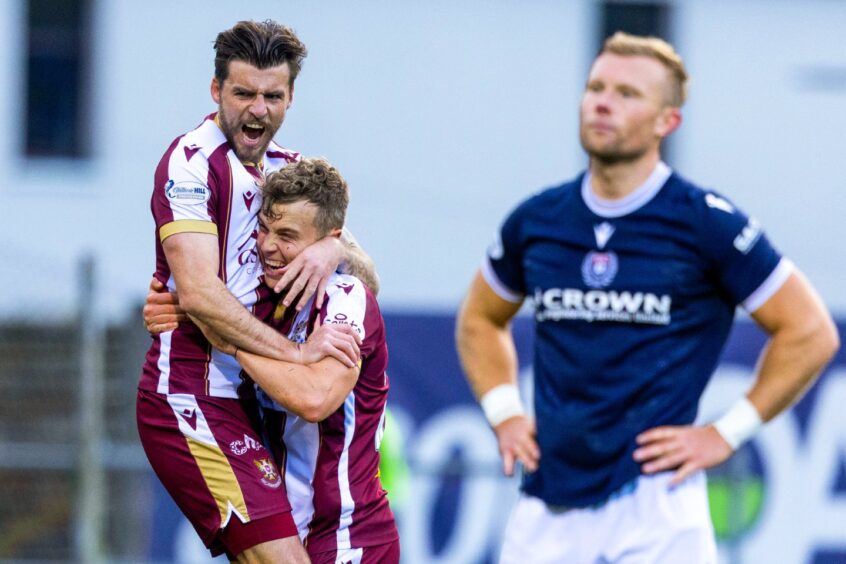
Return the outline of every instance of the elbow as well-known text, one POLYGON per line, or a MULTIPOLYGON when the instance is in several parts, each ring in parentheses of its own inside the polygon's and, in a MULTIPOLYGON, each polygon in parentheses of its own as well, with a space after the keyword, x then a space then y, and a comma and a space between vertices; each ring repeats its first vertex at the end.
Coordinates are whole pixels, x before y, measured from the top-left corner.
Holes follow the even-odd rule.
POLYGON ((179 305, 188 315, 202 318, 206 313, 206 304, 207 302, 199 292, 191 290, 184 290, 179 292, 179 305))
POLYGON ((316 394, 309 397, 303 397, 298 415, 310 423, 317 423, 324 420, 335 411, 331 406, 327 405, 326 396, 320 397, 316 394))
POLYGON ((821 373, 840 348, 840 339, 837 328, 830 316, 824 315, 809 327, 802 340, 805 344, 802 354, 812 366, 814 376, 812 380, 821 373))
POLYGON ((317 423, 327 418, 332 412, 332 410, 327 409, 323 406, 314 405, 314 406, 304 407, 301 411, 300 416, 306 421, 310 423, 317 423))
POLYGON ((836 326, 831 318, 827 317, 820 330, 818 331, 819 335, 817 339, 821 350, 821 355, 823 359, 823 364, 827 364, 840 349, 841 343, 838 331, 836 326))

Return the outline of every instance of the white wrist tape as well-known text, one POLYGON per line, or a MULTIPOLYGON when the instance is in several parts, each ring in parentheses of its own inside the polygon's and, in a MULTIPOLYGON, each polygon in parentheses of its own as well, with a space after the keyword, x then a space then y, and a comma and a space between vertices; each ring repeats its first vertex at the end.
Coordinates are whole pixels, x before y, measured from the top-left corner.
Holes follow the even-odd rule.
POLYGON ((741 445, 755 434, 763 424, 763 422, 757 410, 751 402, 745 397, 739 400, 721 417, 713 424, 716 429, 731 447, 735 450, 741 445))
POLYGON ((502 384, 493 388, 483 395, 480 401, 481 406, 488 421, 491 427, 495 427, 505 420, 518 415, 522 415, 525 413, 520 398, 519 391, 516 385, 512 384, 502 384))

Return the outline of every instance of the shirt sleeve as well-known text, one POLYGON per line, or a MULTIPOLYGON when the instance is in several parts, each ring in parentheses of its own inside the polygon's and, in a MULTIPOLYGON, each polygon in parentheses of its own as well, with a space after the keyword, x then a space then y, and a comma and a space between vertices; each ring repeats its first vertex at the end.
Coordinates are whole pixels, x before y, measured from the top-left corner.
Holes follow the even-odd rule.
POLYGON ((326 298, 320 316, 322 323, 346 324, 352 327, 358 334, 361 340, 360 350, 362 357, 367 357, 372 352, 382 336, 382 330, 381 315, 375 301, 360 280, 350 275, 335 274, 326 289, 326 298))
POLYGON ((181 139, 176 141, 163 157, 155 173, 153 194, 151 201, 152 211, 161 242, 174 233, 187 232, 195 232, 208 233, 217 235, 217 222, 213 212, 216 208, 217 196, 215 183, 209 182, 208 163, 203 155, 184 146, 184 141, 181 139))
POLYGON ((525 203, 512 212, 505 220, 497 233, 494 241, 489 247, 481 269, 483 277, 495 293, 505 300, 514 303, 520 303, 526 294, 524 275, 522 241, 522 217, 525 203))
POLYGON ((735 304, 741 304, 751 313, 777 291, 790 274, 791 264, 774 248, 756 219, 747 215, 722 196, 714 192, 705 192, 703 204, 703 233, 704 245, 720 288, 728 295, 735 304))

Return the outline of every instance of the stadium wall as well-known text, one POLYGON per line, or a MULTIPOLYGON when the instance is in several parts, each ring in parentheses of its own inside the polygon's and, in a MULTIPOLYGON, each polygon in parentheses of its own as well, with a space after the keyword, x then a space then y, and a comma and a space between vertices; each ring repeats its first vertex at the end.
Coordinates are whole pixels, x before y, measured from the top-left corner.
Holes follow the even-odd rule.
MULTIPOLYGON (((384 281, 381 299, 385 308, 454 310, 502 216, 524 196, 575 174, 586 162, 577 144, 577 103, 595 44, 600 3, 592 0, 516 2, 347 3, 328 0, 317 11, 305 3, 199 1, 91 2, 90 157, 82 160, 22 157, 25 39, 23 2, 0 0, 1 49, 0 104, 6 118, 0 121, 0 260, 4 265, 4 292, 0 292, 0 315, 24 314, 36 299, 48 316, 73 311, 72 274, 79 255, 91 251, 102 260, 104 312, 111 317, 126 316, 143 294, 153 266, 154 229, 148 209, 153 168, 169 142, 214 109, 207 91, 212 73, 212 42, 216 33, 242 18, 275 18, 295 27, 311 52, 296 86, 295 102, 278 140, 307 154, 328 156, 345 173, 353 190, 349 224, 376 261, 384 281)), ((831 252, 832 242, 846 239, 846 227, 834 210, 846 209, 846 186, 839 170, 841 133, 846 127, 846 59, 839 34, 846 19, 846 4, 824 0, 722 1, 670 1, 673 36, 693 75, 691 99, 673 147, 673 165, 702 184, 716 187, 759 218, 779 246, 810 276, 832 308, 846 310, 846 293, 839 291, 844 264, 831 252)))

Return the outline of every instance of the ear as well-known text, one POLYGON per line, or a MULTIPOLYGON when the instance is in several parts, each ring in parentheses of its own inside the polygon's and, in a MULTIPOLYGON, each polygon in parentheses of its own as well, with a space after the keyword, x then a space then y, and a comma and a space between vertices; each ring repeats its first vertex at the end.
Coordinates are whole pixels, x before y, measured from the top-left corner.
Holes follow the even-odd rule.
POLYGON ((342 232, 343 230, 339 228, 334 228, 336 229, 331 230, 329 234, 327 236, 331 237, 340 238, 341 238, 342 232))
POLYGON ((211 95, 214 102, 219 105, 221 103, 220 90, 221 86, 216 77, 214 77, 211 82, 210 89, 211 95))
POLYGON ((663 139, 669 135, 681 125, 682 119, 681 108, 674 106, 665 106, 662 110, 655 124, 655 132, 656 136, 663 139))

